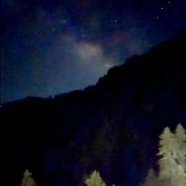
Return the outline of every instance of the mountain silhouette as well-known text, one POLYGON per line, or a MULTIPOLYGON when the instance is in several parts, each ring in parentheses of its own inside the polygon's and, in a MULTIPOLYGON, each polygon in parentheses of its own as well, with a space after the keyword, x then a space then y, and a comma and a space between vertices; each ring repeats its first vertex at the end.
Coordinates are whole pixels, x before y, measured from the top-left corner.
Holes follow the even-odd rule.
POLYGON ((148 170, 151 168, 158 169, 157 161, 158 143, 158 136, 167 125, 173 130, 178 123, 181 123, 184 128, 186 128, 186 28, 172 39, 161 43, 142 55, 134 56, 130 58, 122 65, 111 68, 106 75, 100 78, 96 85, 87 87, 83 90, 78 90, 48 98, 30 97, 12 102, 4 103, 0 109, 1 126, 3 146, 3 151, 5 166, 3 170, 3 174, 11 178, 6 181, 7 185, 20 185, 23 173, 27 169, 33 173, 33 176, 39 186, 73 186, 82 185, 83 179, 94 170, 99 170, 102 177, 108 185, 114 184, 118 186, 136 186, 143 182, 148 170))

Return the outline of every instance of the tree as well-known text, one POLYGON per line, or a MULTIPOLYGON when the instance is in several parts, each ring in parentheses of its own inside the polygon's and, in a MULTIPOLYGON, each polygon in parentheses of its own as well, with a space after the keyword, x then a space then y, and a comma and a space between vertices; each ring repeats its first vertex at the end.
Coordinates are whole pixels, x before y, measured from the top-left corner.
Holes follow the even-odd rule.
POLYGON ((28 170, 26 170, 23 175, 24 175, 22 180, 22 184, 19 186, 37 186, 36 182, 35 181, 31 176, 32 176, 32 172, 31 174, 28 170))
POLYGON ((175 132, 173 134, 168 127, 165 128, 163 132, 159 137, 160 138, 159 145, 159 151, 158 156, 161 156, 158 163, 159 163, 159 180, 170 180, 171 184, 174 186, 185 186, 186 184, 186 134, 185 130, 180 123, 179 123, 176 128, 175 132))
POLYGON ((158 178, 155 173, 153 169, 150 169, 148 172, 148 173, 145 179, 145 184, 144 182, 143 186, 157 186, 158 184, 157 185, 158 179, 158 178))
POLYGON ((97 171, 95 170, 90 176, 90 178, 87 178, 84 183, 88 186, 106 186, 105 182, 104 182, 100 176, 100 175, 99 171, 97 171))
POLYGON ((175 132, 175 136, 177 140, 178 144, 178 151, 176 159, 177 164, 180 165, 181 165, 181 166, 183 170, 181 171, 186 172, 186 132, 185 130, 180 123, 179 123, 176 128, 175 132))
POLYGON ((171 181, 167 179, 161 180, 160 181, 154 170, 152 169, 151 168, 148 172, 147 176, 146 176, 144 184, 140 186, 174 186, 169 182, 171 181))
POLYGON ((178 149, 178 144, 174 134, 170 131, 169 127, 166 127, 162 133, 159 137, 160 138, 159 145, 159 151, 158 156, 161 156, 158 163, 159 163, 159 177, 164 179, 168 179, 172 177, 175 173, 175 169, 176 165, 175 159, 177 155, 178 149))
POLYGON ((176 128, 175 132, 175 136, 177 140, 178 146, 177 157, 176 155, 175 161, 177 166, 176 167, 176 174, 174 176, 174 181, 177 186, 179 186, 186 185, 186 130, 182 127, 183 126, 179 123, 176 128))

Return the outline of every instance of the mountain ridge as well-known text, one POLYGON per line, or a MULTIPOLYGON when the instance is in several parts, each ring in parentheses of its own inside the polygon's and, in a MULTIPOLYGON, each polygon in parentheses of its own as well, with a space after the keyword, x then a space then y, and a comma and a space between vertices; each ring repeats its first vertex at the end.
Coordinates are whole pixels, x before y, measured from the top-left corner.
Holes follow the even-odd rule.
MULTIPOLYGON (((80 91, 89 89, 90 87, 94 87, 99 84, 100 84, 100 81, 105 78, 110 74, 115 73, 112 71, 115 71, 119 66, 120 70, 122 67, 127 68, 127 65, 129 69, 132 65, 133 70, 136 72, 133 66, 137 66, 138 64, 137 65, 136 61, 139 61, 139 58, 147 57, 150 55, 156 55, 157 50, 165 47, 162 45, 167 45, 171 44, 172 46, 173 42, 175 46, 175 44, 181 44, 183 48, 183 50, 186 46, 185 42, 184 41, 186 40, 185 35, 186 29, 181 30, 172 40, 166 41, 161 42, 155 46, 145 53, 140 55, 135 55, 127 59, 124 64, 117 66, 115 66, 109 69, 106 75, 102 76, 95 85, 93 85, 86 87, 83 89, 79 89, 70 91, 62 94, 56 95, 54 97, 62 96, 67 94, 80 91), (137 58, 138 60, 135 59, 137 58)), ((51 96, 48 96, 48 98, 37 97, 33 96, 29 96, 22 99, 19 99, 14 101, 10 101, 3 103, 2 102, 2 106, 11 103, 15 102, 19 102, 26 99, 26 100, 30 98, 33 99, 33 98, 40 99, 38 98, 45 99, 51 98, 51 96)), ((175 49, 174 48, 170 50, 170 52, 174 52, 176 51, 171 51, 175 49)), ((142 62, 140 60, 140 67, 142 64, 142 62)), ((180 56, 179 59, 182 59, 182 56, 180 56)), ((180 60, 181 63, 184 60, 180 60)), ((171 65, 170 61, 169 63, 168 61, 169 65, 171 65)), ((165 59, 164 64, 166 61, 165 59)), ((185 65, 184 62, 183 65, 185 65)), ((165 52, 163 51, 162 51, 161 52, 165 52)), ((171 48, 173 47, 169 47, 171 48)), ((157 51, 159 52, 161 51, 157 51)), ((146 63, 145 65, 147 65, 146 63)))

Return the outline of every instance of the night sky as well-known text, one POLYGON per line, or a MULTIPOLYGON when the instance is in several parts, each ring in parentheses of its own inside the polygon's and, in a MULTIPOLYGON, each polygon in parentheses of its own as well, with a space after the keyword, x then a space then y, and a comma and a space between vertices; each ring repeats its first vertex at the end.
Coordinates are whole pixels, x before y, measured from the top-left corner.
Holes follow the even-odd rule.
POLYGON ((82 89, 89 85, 95 84, 101 76, 105 75, 110 67, 124 63, 126 59, 136 54, 144 53, 161 41, 163 41, 171 38, 186 26, 186 0, 171 0, 169 1, 161 0, 71 0, 2 0, 0 9, 1 15, 1 103, 8 101, 12 101, 30 96, 47 97, 77 89, 82 89))

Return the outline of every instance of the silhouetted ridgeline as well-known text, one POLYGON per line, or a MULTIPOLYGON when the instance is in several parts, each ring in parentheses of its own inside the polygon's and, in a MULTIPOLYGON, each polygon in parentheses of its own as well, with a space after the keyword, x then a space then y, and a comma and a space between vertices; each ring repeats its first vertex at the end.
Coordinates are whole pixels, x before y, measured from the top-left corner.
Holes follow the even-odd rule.
POLYGON ((113 68, 109 70, 107 75, 101 78, 95 86, 88 87, 82 91, 78 90, 46 99, 33 97, 29 97, 22 100, 8 103, 4 103, 0 109, 1 127, 3 138, 6 168, 3 172, 11 178, 5 181, 7 185, 20 185, 23 172, 27 169, 33 172, 33 176, 39 186, 76 186, 82 184, 82 178, 95 169, 99 170, 104 180, 109 184, 113 183, 119 186, 134 186, 143 181, 150 167, 157 168, 156 159, 158 137, 162 130, 167 126, 174 128, 179 122, 186 128, 186 30, 184 30, 171 41, 164 42, 153 48, 148 52, 142 55, 133 57, 127 60, 125 64, 113 68))

